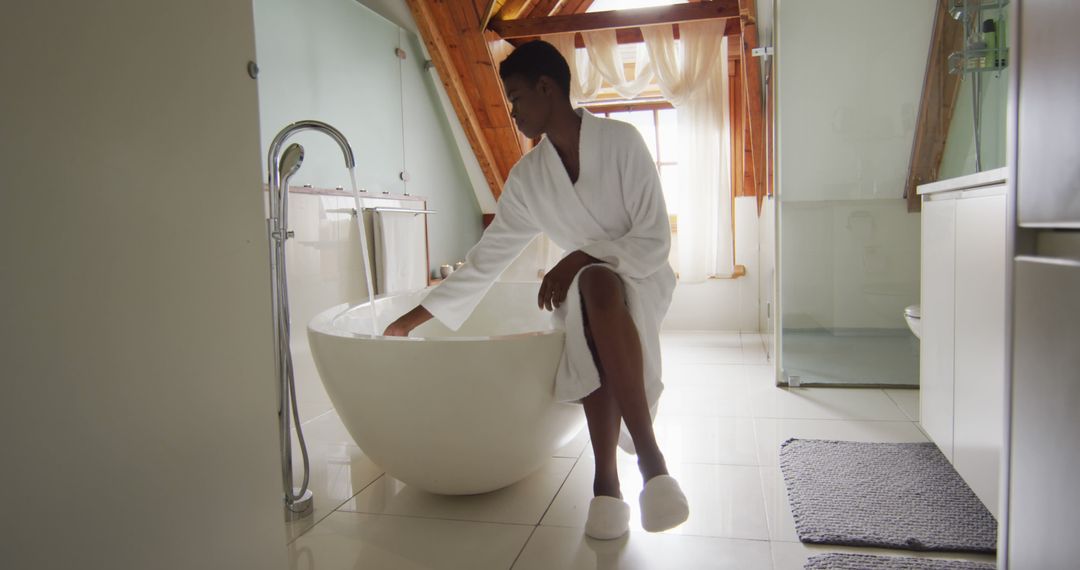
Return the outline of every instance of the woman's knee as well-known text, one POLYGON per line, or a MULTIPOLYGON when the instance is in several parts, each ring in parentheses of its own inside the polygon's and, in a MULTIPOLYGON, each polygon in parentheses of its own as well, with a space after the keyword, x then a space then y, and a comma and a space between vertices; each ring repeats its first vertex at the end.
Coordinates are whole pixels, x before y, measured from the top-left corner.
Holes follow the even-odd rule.
POLYGON ((609 269, 602 267, 588 267, 581 272, 579 279, 579 288, 582 298, 587 310, 596 311, 602 311, 625 306, 621 279, 609 269))

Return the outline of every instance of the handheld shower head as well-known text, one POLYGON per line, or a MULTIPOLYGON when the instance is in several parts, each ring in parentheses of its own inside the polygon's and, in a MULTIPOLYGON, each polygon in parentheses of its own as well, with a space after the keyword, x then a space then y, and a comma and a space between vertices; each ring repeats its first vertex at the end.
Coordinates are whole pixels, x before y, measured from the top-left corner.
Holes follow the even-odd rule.
POLYGON ((287 180, 300 168, 304 158, 304 148, 299 144, 294 143, 287 147, 279 160, 278 169, 282 182, 282 186, 287 186, 287 180))
POLYGON ((277 190, 279 203, 280 226, 286 239, 289 235, 288 229, 288 208, 289 180, 299 169, 303 161, 304 155, 304 149, 300 144, 294 143, 287 147, 282 154, 278 164, 279 185, 277 190))

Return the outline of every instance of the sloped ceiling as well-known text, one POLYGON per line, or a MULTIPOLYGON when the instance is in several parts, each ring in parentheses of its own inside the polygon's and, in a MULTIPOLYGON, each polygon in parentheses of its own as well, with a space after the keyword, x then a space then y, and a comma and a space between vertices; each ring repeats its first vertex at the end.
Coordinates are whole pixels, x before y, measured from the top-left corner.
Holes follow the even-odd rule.
MULTIPOLYGON (((418 33, 423 40, 495 198, 501 194, 503 181, 530 144, 518 134, 509 115, 490 45, 503 41, 496 30, 504 30, 511 22, 519 26, 539 23, 523 21, 547 17, 572 25, 578 21, 567 16, 584 15, 594 0, 406 0, 418 33)), ((673 7, 652 9, 659 22, 678 22, 671 16, 692 11, 697 15, 690 19, 705 17, 727 17, 727 35, 734 37, 731 51, 746 60, 756 43, 754 0, 690 0, 696 4, 708 4, 708 8, 673 7)), ((743 66, 748 116, 754 157, 764 157, 761 142, 765 127, 761 122, 761 81, 757 66, 743 66)), ((590 26, 596 26, 596 15, 603 14, 601 27, 632 28, 645 22, 627 25, 619 19, 627 13, 590 13, 590 26)), ((757 159, 749 162, 755 174, 751 177, 757 193, 761 196, 765 160, 757 159)), ((640 31, 619 34, 620 43, 640 41, 640 31)), ((363 0, 364 4, 390 1, 386 0, 363 0)))

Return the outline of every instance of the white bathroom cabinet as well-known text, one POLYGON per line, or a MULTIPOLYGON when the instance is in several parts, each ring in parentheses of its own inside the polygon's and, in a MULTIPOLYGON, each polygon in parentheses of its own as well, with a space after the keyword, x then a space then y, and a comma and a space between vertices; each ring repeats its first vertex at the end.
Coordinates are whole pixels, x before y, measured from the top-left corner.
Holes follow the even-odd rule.
POLYGON ((956 200, 937 200, 924 197, 922 210, 921 283, 920 304, 922 316, 922 334, 920 344, 920 422, 924 430, 937 444, 946 457, 953 459, 954 370, 955 262, 956 258, 955 237, 956 200))
POLYGON ((992 513, 997 514, 999 466, 1003 435, 1006 338, 1006 267, 1007 203, 1002 171, 994 171, 920 187, 923 202, 921 298, 922 326, 920 373, 920 424, 992 513))

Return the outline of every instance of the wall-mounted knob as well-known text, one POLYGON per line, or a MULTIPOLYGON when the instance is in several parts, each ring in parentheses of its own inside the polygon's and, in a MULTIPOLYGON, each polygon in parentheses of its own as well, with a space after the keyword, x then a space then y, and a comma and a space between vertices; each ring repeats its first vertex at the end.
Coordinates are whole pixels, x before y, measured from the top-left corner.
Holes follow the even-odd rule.
POLYGON ((395 48, 395 54, 399 59, 404 60, 408 57, 406 53, 403 49, 399 48, 395 48))

